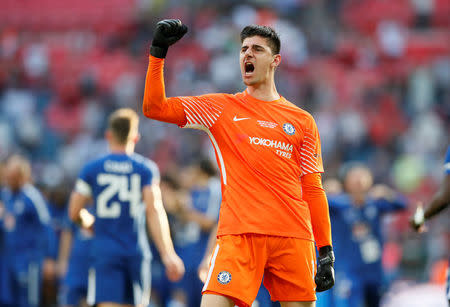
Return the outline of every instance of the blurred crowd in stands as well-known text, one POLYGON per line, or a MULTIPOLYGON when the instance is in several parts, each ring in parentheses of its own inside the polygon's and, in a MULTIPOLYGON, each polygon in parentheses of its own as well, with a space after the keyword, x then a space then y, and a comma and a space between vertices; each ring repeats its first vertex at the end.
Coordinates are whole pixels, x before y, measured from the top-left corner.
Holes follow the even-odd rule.
MULTIPOLYGON (((181 1, 135 0, 60 1, 56 0, 3 0, 0 12, 0 160, 18 152, 31 159, 35 183, 46 192, 52 207, 63 208, 67 202, 67 196, 82 165, 106 151, 103 133, 107 116, 117 107, 130 107, 140 111, 152 32, 157 21, 164 18, 180 18, 189 28, 188 34, 169 51, 165 65, 166 91, 168 95, 196 95, 211 92, 237 92, 243 90, 238 63, 239 33, 243 26, 254 23, 273 26, 280 35, 282 63, 276 75, 279 93, 315 116, 321 137, 326 178, 337 177, 344 162, 357 160, 364 163, 372 170, 375 182, 387 184, 404 194, 408 200, 408 211, 385 219, 383 230, 387 241, 383 255, 384 268, 396 279, 439 281, 441 260, 446 258, 450 246, 448 212, 433 221, 428 234, 417 236, 408 229, 407 219, 418 201, 427 201, 442 177, 442 163, 450 137, 450 2, 446 0, 255 0, 251 1, 221 0, 214 1, 198 0, 181 1)), ((141 120, 142 137, 136 151, 156 161, 162 173, 183 185, 180 171, 205 156, 215 159, 207 135, 196 131, 183 131, 172 125, 149 120, 141 120)))

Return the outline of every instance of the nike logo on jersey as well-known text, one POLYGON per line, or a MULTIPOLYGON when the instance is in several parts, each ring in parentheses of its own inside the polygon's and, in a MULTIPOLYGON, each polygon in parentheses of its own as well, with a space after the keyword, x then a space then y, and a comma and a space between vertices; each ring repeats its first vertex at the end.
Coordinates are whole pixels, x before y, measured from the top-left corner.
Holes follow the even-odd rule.
POLYGON ((240 121, 249 119, 251 118, 239 118, 235 116, 234 115, 233 121, 240 121))

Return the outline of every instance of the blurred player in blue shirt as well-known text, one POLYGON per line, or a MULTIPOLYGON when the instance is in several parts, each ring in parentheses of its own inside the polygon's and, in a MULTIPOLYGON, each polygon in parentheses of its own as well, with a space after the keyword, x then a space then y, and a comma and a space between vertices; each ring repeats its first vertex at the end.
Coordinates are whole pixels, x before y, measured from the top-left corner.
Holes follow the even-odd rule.
POLYGON ((92 263, 91 248, 93 233, 92 228, 89 229, 81 227, 69 220, 67 215, 61 235, 58 266, 63 277, 59 301, 60 306, 88 306, 86 301, 88 285, 88 272, 92 263))
POLYGON ((201 298, 201 292, 203 285, 198 277, 197 270, 199 264, 206 250, 210 233, 217 223, 220 208, 221 198, 221 185, 220 181, 216 176, 216 170, 210 161, 206 159, 202 159, 192 170, 192 186, 189 193, 190 205, 182 205, 177 215, 179 227, 175 233, 175 245, 178 253, 185 263, 186 269, 186 273, 183 279, 173 286, 175 299, 172 302, 173 305, 177 300, 179 306, 184 306, 195 307, 200 306, 201 298))
POLYGON ((106 136, 109 146, 110 154, 89 163, 82 169, 71 196, 69 206, 69 215, 72 220, 89 228, 93 224, 94 217, 84 207, 93 199, 95 221, 92 245, 93 268, 88 287, 88 303, 100 306, 147 305, 149 301, 150 289, 150 259, 151 255, 146 235, 146 222, 166 269, 166 274, 170 280, 178 280, 184 275, 184 265, 173 249, 166 213, 162 205, 159 183, 159 173, 156 164, 134 152, 135 145, 139 139, 137 114, 132 109, 119 109, 110 116, 106 136))
MULTIPOLYGON (((443 180, 438 191, 433 195, 432 199, 424 211, 421 205, 419 205, 415 213, 412 217, 410 222, 413 229, 419 232, 425 231, 425 221, 433 217, 442 211, 450 205, 450 146, 448 146, 446 155, 444 163, 444 173, 445 175, 443 180)), ((446 297, 450 306, 450 269, 447 269, 447 278, 446 293, 446 297)), ((449 262, 450 265, 450 259, 449 262)))
POLYGON ((31 177, 31 167, 28 161, 19 156, 13 156, 7 160, 5 172, 7 189, 4 194, 4 203, 5 209, 3 222, 4 234, 4 243, 6 270, 3 275, 2 290, 2 297, 5 303, 14 306, 38 306, 40 302, 40 286, 42 278, 43 261, 49 259, 50 253, 50 217, 46 202, 40 192, 30 183, 31 177))
POLYGON ((373 179, 370 170, 364 165, 357 163, 349 163, 343 168, 341 176, 345 193, 335 194, 331 193, 327 194, 329 203, 331 220, 333 227, 332 232, 335 252, 340 261, 335 263, 336 285, 330 294, 318 297, 318 306, 324 306, 323 301, 330 300, 329 305, 339 307, 379 307, 383 286, 382 252, 383 244, 381 219, 383 214, 404 209, 406 205, 406 201, 402 196, 383 185, 373 186, 373 179))

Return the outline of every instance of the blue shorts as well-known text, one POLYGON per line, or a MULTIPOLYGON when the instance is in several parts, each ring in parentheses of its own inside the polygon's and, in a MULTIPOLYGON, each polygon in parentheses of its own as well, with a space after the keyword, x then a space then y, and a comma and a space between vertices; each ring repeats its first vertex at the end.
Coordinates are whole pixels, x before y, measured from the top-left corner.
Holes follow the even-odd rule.
POLYGON ((145 306, 149 304, 150 290, 150 259, 141 256, 125 257, 109 255, 102 257, 95 257, 93 269, 89 269, 87 303, 92 305, 104 302, 113 302, 119 304, 128 304, 135 305, 142 304, 145 306))
POLYGON ((88 284, 88 272, 89 268, 92 263, 90 257, 84 258, 76 258, 70 261, 68 270, 63 282, 61 294, 59 298, 61 306, 74 306, 78 305, 81 299, 86 298, 87 294, 88 284))
POLYGON ((2 273, 2 288, 0 291, 1 302, 4 304, 21 307, 39 307, 41 284, 41 261, 39 258, 33 259, 27 255, 17 256, 13 259, 5 261, 4 271, 2 273))

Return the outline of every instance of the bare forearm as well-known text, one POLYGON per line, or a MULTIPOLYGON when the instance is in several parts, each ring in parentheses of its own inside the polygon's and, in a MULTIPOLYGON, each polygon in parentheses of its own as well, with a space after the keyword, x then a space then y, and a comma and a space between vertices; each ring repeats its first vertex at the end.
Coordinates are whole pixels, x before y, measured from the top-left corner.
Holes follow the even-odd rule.
POLYGON ((74 222, 78 224, 81 224, 83 218, 80 214, 80 213, 84 208, 89 198, 75 191, 71 193, 71 195, 69 203, 69 218, 74 222))
POLYGON ((168 221, 167 216, 164 210, 156 208, 149 208, 147 212, 147 226, 154 242, 161 256, 163 256, 174 252, 174 248, 170 234, 169 224, 168 221))

